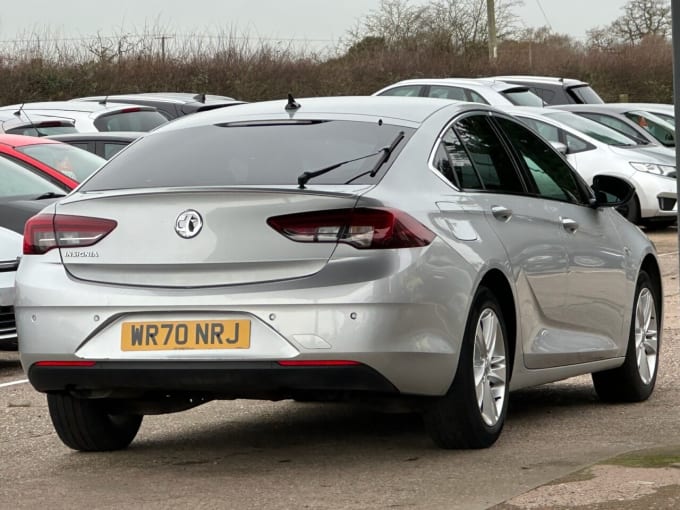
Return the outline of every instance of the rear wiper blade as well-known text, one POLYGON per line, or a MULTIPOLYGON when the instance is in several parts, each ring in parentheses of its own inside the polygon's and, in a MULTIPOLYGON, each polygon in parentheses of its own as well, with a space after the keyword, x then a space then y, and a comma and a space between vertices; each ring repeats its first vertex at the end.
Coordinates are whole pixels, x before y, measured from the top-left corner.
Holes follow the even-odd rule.
POLYGON ((299 175, 297 179, 298 181, 299 189, 305 189, 305 184, 311 179, 329 172, 347 164, 375 156, 381 153, 385 148, 379 150, 372 153, 347 160, 342 161, 315 171, 306 171, 299 175))
POLYGON ((50 191, 51 192, 46 192, 40 195, 33 200, 40 200, 54 198, 58 198, 66 196, 66 194, 62 193, 58 193, 50 191))
POLYGON ((299 189, 305 189, 305 185, 310 179, 324 174, 347 164, 372 157, 382 153, 381 156, 372 169, 353 178, 344 184, 347 184, 356 179, 362 176, 367 175, 374 177, 377 172, 388 159, 396 147, 405 136, 404 132, 400 131, 397 136, 390 145, 372 153, 355 158, 339 162, 315 171, 307 171, 298 176, 298 181, 299 189))
POLYGON ((382 166, 388 161, 391 155, 399 143, 401 142, 405 135, 404 131, 400 131, 393 141, 389 146, 382 149, 383 154, 371 170, 362 173, 345 182, 344 184, 349 184, 354 181, 366 175, 368 175, 373 178, 377 173, 382 166))

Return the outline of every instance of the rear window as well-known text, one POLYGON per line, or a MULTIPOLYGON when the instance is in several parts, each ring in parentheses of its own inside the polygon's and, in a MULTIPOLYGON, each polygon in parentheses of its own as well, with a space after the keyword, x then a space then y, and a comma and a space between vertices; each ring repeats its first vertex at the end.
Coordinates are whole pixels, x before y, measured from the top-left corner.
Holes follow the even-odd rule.
POLYGON ((140 110, 132 107, 130 110, 103 115, 97 118, 94 122, 95 127, 100 131, 108 132, 111 131, 149 131, 167 122, 167 118, 158 111, 144 110, 140 110))
POLYGON ((203 126, 159 132, 141 139, 127 150, 122 152, 85 183, 83 191, 156 187, 258 185, 297 185, 298 176, 352 159, 358 159, 310 180, 308 185, 325 184, 364 184, 377 182, 407 142, 414 129, 377 122, 336 121, 273 121, 203 126), (401 131, 405 135, 392 156, 375 177, 368 175, 382 153, 381 149, 392 144, 401 131))
POLYGON ((502 91, 502 93, 512 104, 520 106, 529 106, 540 107, 544 106, 544 101, 538 96, 526 88, 516 88, 502 91))
POLYGON ((56 143, 44 143, 17 147, 16 150, 25 154, 31 157, 79 182, 83 181, 104 163, 104 159, 87 151, 68 144, 56 143))
POLYGON ((600 97, 591 87, 587 85, 579 86, 572 87, 568 89, 569 94, 574 97, 576 103, 589 104, 603 104, 604 102, 600 97))
POLYGON ((54 124, 56 125, 34 125, 22 126, 6 130, 6 133, 11 134, 16 134, 28 136, 45 136, 61 134, 66 134, 77 133, 75 126, 70 124, 62 125, 54 124))

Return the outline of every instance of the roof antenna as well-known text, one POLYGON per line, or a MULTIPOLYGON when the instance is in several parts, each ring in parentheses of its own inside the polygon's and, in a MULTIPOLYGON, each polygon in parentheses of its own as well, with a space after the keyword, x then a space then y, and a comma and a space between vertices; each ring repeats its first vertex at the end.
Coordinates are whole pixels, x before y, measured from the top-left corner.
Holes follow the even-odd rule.
POLYGON ((98 102, 98 104, 105 105, 107 104, 108 99, 109 95, 107 94, 103 99, 98 102))
POLYGON ((285 107, 286 112, 287 111, 293 111, 298 109, 302 106, 297 102, 296 101, 291 93, 288 93, 288 101, 285 107))
POLYGON ((205 104, 206 102, 206 95, 205 93, 201 93, 196 95, 192 98, 196 101, 205 104))
POLYGON ((17 111, 13 112, 13 115, 17 116, 20 120, 22 112, 26 117, 31 127, 36 133, 39 137, 45 136, 45 133, 42 133, 34 123, 26 111, 23 110, 25 103, 22 103, 20 107, 17 111))

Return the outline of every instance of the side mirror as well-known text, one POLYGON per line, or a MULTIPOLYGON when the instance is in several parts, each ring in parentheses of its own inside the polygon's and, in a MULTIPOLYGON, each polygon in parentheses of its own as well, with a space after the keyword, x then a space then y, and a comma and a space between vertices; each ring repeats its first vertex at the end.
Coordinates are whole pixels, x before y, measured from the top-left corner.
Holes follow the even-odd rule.
POLYGON ((615 177, 607 176, 595 176, 591 187, 594 192, 595 196, 590 205, 595 208, 602 207, 618 207, 628 203, 632 200, 635 192, 635 188, 627 182, 615 177))
POLYGON ((561 154, 565 156, 567 155, 568 151, 568 146, 565 144, 561 142, 556 141, 552 141, 551 140, 550 145, 561 154))

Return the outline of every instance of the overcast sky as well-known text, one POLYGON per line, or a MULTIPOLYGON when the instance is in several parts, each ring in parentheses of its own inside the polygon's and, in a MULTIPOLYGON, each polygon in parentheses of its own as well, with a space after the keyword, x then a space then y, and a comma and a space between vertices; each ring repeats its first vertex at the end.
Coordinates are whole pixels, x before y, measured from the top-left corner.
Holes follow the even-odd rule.
MULTIPOLYGON (((379 5, 379 0, 131 0, 6 0, 0 14, 0 41, 12 40, 31 32, 56 34, 65 38, 87 37, 99 33, 103 35, 119 34, 123 32, 142 32, 145 26, 155 26, 170 34, 212 34, 231 29, 255 39, 305 39, 315 46, 333 46, 347 35, 347 31, 364 15, 379 5)), ((627 0, 524 0, 524 6, 515 10, 526 27, 551 26, 554 31, 583 39, 587 30, 599 25, 606 25, 622 14, 622 7, 627 0)), ((424 3, 428 0, 410 0, 414 3, 424 3)))

